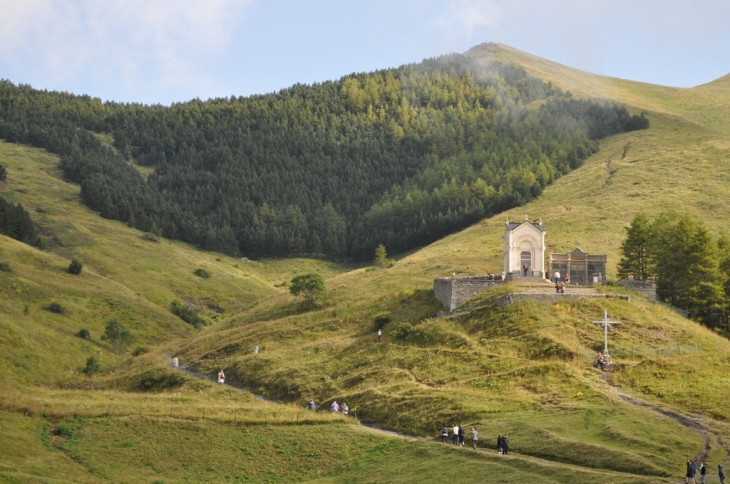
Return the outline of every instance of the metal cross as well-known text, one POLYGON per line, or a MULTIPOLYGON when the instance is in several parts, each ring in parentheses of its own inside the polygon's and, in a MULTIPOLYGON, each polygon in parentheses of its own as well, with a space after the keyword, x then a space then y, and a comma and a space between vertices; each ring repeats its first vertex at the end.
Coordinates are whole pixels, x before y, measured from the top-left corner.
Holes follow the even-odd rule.
POLYGON ((595 324, 599 324, 603 325, 604 329, 604 355, 607 356, 609 355, 608 350, 608 340, 607 335, 609 326, 613 324, 620 326, 621 322, 608 320, 607 311, 608 310, 604 310, 604 319, 600 321, 591 321, 595 324))

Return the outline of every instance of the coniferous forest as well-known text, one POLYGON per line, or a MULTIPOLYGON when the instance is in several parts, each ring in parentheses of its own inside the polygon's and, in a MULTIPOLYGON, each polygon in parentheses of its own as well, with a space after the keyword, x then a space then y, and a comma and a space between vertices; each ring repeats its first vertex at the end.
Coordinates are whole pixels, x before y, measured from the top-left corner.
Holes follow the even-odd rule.
POLYGON ((570 94, 532 77, 522 69, 497 63, 481 64, 464 55, 450 55, 399 68, 346 76, 336 81, 310 85, 296 85, 273 94, 191 101, 168 106, 113 103, 85 96, 39 90, 0 80, 0 138, 57 152, 65 177, 81 185, 82 200, 104 217, 125 222, 144 231, 197 244, 203 249, 256 257, 313 254, 369 260, 380 243, 392 254, 419 247, 493 214, 522 204, 539 195, 553 180, 575 168, 598 149, 598 140, 612 134, 648 127, 648 120, 618 105, 573 99, 570 94), (139 166, 155 168, 146 178, 139 166))

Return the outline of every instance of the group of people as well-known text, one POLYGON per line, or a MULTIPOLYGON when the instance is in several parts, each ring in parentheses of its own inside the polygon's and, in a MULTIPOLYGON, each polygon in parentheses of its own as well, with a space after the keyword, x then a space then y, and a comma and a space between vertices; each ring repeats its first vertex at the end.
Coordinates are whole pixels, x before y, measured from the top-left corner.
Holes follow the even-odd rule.
MULTIPOLYGON (((690 480, 692 480, 694 484, 698 484, 696 476, 699 472, 701 484, 706 484, 707 468, 704 462, 700 462, 699 469, 696 463, 692 459, 688 459, 686 465, 687 470, 686 475, 686 484, 689 484, 690 480)), ((718 474, 721 484, 725 484, 725 474, 723 466, 719 464, 717 466, 718 474)))
MULTIPOLYGON (((330 411, 335 413, 339 413, 341 411, 343 415, 347 416, 349 413, 349 408, 347 404, 343 402, 340 406, 335 399, 330 406, 330 411)), ((316 410, 316 406, 315 401, 311 399, 308 405, 309 410, 314 411, 316 410)))
POLYGON ((561 281, 560 271, 556 271, 553 276, 552 280, 555 284, 556 293, 565 293, 565 287, 570 284, 570 275, 566 274, 564 281, 561 281))
POLYGON ((503 455, 507 455, 509 451, 510 442, 509 438, 507 434, 503 435, 499 434, 497 441, 497 450, 498 454, 503 455))
MULTIPOLYGON (((452 440, 453 444, 460 447, 464 447, 466 430, 463 426, 455 425, 453 428, 453 435, 452 440)), ((478 433, 476 429, 472 428, 470 432, 472 446, 476 451, 478 444, 478 433)), ((441 430, 441 441, 447 443, 448 443, 449 439, 449 429, 444 425, 441 430)))
POLYGON ((496 280, 504 280, 505 278, 505 271, 503 270, 500 275, 496 275, 491 273, 487 275, 487 280, 491 280, 489 281, 496 280))

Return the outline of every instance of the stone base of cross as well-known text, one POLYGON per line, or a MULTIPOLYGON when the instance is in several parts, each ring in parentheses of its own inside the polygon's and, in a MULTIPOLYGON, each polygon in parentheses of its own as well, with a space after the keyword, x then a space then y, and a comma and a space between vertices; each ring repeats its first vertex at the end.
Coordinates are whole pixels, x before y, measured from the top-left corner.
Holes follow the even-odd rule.
POLYGON ((607 310, 604 310, 604 319, 600 321, 592 321, 593 324, 601 324, 604 328, 604 348, 602 356, 604 365, 609 365, 613 364, 613 363, 608 351, 608 330, 609 326, 614 325, 620 325, 620 322, 614 321, 609 320, 607 314, 607 310))

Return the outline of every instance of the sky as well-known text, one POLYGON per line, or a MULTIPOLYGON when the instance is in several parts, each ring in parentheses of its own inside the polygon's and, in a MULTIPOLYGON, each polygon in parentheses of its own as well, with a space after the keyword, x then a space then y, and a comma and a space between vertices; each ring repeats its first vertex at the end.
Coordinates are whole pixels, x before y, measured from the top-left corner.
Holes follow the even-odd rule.
POLYGON ((37 88, 86 94, 106 100, 166 105, 189 100, 268 93, 297 84, 335 80, 347 74, 397 66, 448 53, 463 52, 483 42, 498 42, 569 66, 609 76, 678 87, 694 87, 730 73, 730 1, 721 0, 315 0, 0 0, 0 78, 37 88))

